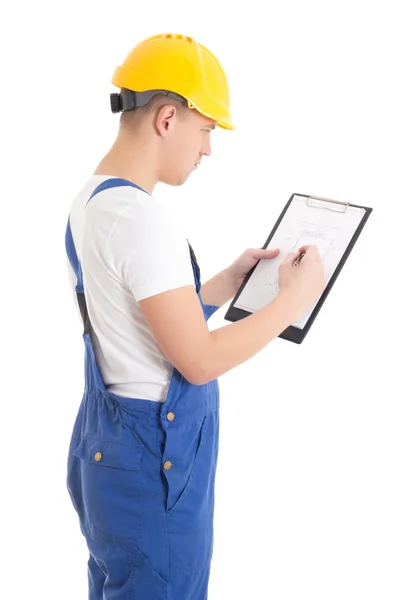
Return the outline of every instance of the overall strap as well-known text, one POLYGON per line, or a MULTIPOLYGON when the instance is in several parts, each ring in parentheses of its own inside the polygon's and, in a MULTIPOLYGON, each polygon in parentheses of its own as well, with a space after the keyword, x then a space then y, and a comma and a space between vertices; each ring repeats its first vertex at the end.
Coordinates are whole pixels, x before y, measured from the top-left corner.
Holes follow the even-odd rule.
POLYGON ((91 324, 89 319, 85 297, 84 295, 83 280, 81 265, 78 259, 75 246, 72 235, 70 223, 70 217, 68 220, 65 237, 65 242, 68 258, 77 278, 77 283, 75 288, 79 307, 84 327, 84 334, 91 333, 91 324))
POLYGON ((87 207, 88 202, 98 193, 105 190, 117 187, 126 187, 128 186, 133 187, 149 195, 151 195, 146 191, 135 184, 125 179, 121 178, 113 178, 106 180, 100 184, 93 192, 86 204, 87 207))

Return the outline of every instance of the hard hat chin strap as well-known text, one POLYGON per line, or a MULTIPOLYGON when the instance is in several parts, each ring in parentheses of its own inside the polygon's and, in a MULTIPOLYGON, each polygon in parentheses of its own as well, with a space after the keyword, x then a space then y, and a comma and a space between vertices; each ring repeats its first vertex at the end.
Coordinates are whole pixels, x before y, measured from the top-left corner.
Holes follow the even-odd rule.
POLYGON ((145 106, 156 94, 161 94, 176 100, 187 103, 185 98, 173 92, 165 90, 151 90, 143 92, 137 92, 128 90, 123 92, 110 94, 111 111, 114 113, 124 112, 138 107, 145 106))

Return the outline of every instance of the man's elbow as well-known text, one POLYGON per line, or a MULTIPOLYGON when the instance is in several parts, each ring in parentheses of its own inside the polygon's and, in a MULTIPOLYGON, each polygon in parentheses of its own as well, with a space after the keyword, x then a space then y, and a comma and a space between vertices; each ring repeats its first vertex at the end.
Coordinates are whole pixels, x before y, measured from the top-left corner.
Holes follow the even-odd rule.
POLYGON ((184 373, 182 373, 186 380, 193 385, 199 386, 204 385, 215 379, 215 375, 212 373, 212 369, 209 364, 203 364, 198 361, 194 364, 188 365, 184 373))

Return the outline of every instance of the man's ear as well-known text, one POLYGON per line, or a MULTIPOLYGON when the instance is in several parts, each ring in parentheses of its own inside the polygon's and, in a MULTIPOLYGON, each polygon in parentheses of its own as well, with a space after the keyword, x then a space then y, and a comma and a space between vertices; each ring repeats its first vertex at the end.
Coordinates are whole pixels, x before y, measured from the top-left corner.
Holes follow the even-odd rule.
POLYGON ((162 137, 165 137, 171 130, 175 124, 177 111, 173 105, 164 105, 159 109, 156 117, 155 124, 157 131, 162 137))

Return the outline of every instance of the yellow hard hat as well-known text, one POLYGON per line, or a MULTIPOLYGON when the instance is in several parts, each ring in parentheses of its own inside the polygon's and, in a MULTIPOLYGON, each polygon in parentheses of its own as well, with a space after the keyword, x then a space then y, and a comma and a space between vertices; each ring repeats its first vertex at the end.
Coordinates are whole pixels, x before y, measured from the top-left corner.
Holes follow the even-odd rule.
POLYGON ((229 104, 229 90, 226 76, 217 58, 205 47, 192 38, 184 35, 167 33, 147 38, 134 47, 128 55, 122 65, 117 67, 111 81, 115 86, 131 91, 127 93, 111 94, 111 108, 113 112, 122 112, 145 104, 158 92, 187 102, 188 106, 215 121, 220 128, 234 130, 229 104))

